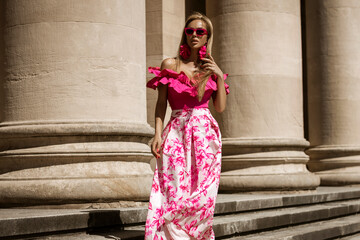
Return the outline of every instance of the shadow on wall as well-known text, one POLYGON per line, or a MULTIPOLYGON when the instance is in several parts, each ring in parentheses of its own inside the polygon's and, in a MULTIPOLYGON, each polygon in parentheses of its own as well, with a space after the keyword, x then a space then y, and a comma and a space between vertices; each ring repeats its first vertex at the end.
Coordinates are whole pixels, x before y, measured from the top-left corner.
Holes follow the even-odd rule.
POLYGON ((198 1, 190 0, 186 0, 185 3, 185 18, 186 18, 195 11, 198 12, 202 12, 200 13, 206 14, 206 0, 196 0, 198 1))

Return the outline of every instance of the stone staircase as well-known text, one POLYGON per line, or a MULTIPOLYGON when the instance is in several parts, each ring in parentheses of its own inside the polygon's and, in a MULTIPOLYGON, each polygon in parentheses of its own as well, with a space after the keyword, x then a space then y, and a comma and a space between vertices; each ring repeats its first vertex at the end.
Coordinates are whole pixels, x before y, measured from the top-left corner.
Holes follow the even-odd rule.
MULTIPOLYGON (((269 193, 219 194, 216 203, 214 222, 214 228, 216 239, 279 240, 300 240, 342 239, 349 240, 360 239, 360 185, 355 186, 337 187, 319 187, 316 191, 297 193, 269 193)), ((118 208, 97 210, 81 209, 18 209, 12 208, 0 209, 0 239, 72 240, 84 240, 124 239, 128 240, 144 238, 144 222, 146 218, 147 210, 145 206, 135 208, 118 208)))

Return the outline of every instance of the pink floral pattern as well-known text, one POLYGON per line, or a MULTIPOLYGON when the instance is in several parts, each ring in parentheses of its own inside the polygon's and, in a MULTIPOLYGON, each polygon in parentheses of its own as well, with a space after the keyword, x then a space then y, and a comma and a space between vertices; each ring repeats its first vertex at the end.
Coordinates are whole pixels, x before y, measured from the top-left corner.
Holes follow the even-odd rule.
MULTIPOLYGON (((196 87, 191 84, 189 79, 184 72, 178 73, 172 70, 149 67, 149 72, 157 75, 147 83, 147 87, 155 89, 161 84, 167 85, 168 93, 168 101, 173 110, 170 119, 162 133, 162 142, 160 150, 161 158, 157 160, 150 197, 148 212, 145 229, 145 240, 207 240, 215 239, 212 226, 215 204, 219 183, 221 168, 221 135, 218 124, 211 114, 208 108, 208 103, 213 94, 217 89, 217 75, 210 76, 206 84, 204 96, 202 101, 198 101, 196 87)), ((226 93, 229 94, 229 86, 224 82, 226 93)), ((228 75, 224 74, 224 81, 228 75)))
POLYGON ((155 170, 150 198, 148 214, 146 222, 145 239, 178 240, 192 239, 203 240, 215 239, 214 233, 212 227, 215 204, 219 183, 221 168, 221 134, 217 123, 211 114, 208 108, 187 108, 189 109, 173 110, 171 117, 162 134, 161 158, 157 160, 157 165, 155 170))

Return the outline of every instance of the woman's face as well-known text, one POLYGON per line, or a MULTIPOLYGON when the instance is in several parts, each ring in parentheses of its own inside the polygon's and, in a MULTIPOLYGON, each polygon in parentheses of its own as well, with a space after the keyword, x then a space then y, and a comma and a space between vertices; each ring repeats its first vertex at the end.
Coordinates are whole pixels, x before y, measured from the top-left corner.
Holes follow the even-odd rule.
MULTIPOLYGON (((197 36, 195 30, 192 35, 186 35, 186 39, 187 43, 190 47, 191 48, 199 48, 204 45, 207 41, 207 35, 199 36, 197 36)), ((199 19, 197 19, 192 21, 185 27, 197 29, 200 28, 206 29, 206 25, 205 22, 199 19)))

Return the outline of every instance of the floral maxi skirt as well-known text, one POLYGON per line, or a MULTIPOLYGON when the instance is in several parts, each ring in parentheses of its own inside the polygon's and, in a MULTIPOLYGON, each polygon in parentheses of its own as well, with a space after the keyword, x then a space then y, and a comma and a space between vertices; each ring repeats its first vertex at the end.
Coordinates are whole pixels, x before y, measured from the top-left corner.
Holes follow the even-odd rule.
POLYGON ((219 183, 221 168, 221 135, 218 124, 211 114, 208 108, 192 108, 172 111, 171 117, 162 134, 162 142, 160 152, 161 158, 157 160, 156 168, 154 174, 150 198, 148 213, 145 230, 145 240, 155 239, 164 240, 180 240, 191 239, 204 240, 215 239, 214 233, 212 227, 215 204, 219 183))

